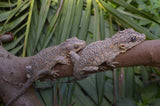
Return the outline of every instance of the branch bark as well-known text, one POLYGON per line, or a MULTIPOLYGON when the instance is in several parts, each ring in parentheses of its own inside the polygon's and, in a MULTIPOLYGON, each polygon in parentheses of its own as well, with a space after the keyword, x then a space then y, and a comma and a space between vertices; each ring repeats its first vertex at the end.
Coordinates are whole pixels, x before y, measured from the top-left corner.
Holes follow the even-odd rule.
MULTIPOLYGON (((148 66, 154 66, 159 67, 160 65, 160 40, 148 40, 150 41, 145 41, 142 43, 134 47, 126 52, 126 53, 118 55, 115 59, 114 61, 119 63, 120 64, 116 65, 116 68, 121 67, 137 66, 141 65, 148 66)), ((71 65, 72 66, 62 65, 56 65, 55 69, 57 70, 61 70, 59 71, 60 75, 59 77, 73 76, 73 66, 71 65)), ((102 64, 102 67, 106 65, 104 64, 102 64)))
MULTIPOLYGON (((5 50, 0 46, 0 91, 0 95, 3 100, 5 103, 18 92, 26 81, 27 80, 25 71, 25 67, 29 65, 30 65, 31 60, 33 57, 34 56, 30 57, 23 58, 17 57, 11 54, 5 50)), ((144 42, 129 50, 126 53, 118 55, 115 59, 116 62, 119 62, 119 64, 115 66, 117 67, 121 67, 136 66, 140 65, 149 66, 155 66, 159 67, 160 65, 160 40, 151 40, 149 41, 144 41, 144 42)), ((29 87, 31 88, 22 96, 16 100, 13 104, 13 106, 19 105, 32 106, 37 106, 35 105, 41 106, 42 104, 37 97, 34 92, 33 87, 29 87)), ((63 65, 57 64, 54 69, 59 71, 59 76, 55 78, 57 78, 68 77, 73 76, 73 65, 63 65)), ((101 67, 105 66, 105 64, 103 64, 99 67, 101 67)))

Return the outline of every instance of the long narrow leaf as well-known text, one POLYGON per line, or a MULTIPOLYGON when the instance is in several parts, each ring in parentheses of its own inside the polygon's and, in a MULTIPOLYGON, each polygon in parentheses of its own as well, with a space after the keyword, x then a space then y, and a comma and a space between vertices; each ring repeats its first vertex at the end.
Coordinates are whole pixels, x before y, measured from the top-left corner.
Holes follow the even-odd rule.
POLYGON ((54 31, 55 31, 56 25, 57 23, 58 25, 58 19, 60 15, 61 10, 62 8, 63 0, 61 0, 60 3, 59 8, 57 10, 56 15, 53 15, 50 22, 51 23, 48 27, 48 29, 47 33, 45 37, 45 41, 44 39, 45 43, 44 41, 43 44, 42 49, 46 48, 49 42, 50 41, 54 31))
POLYGON ((10 53, 14 54, 14 55, 23 48, 23 45, 21 45, 11 50, 10 53))
MULTIPOLYGON (((73 100, 75 102, 75 106, 93 106, 93 104, 89 98, 85 95, 81 89, 82 88, 80 88, 77 86, 75 86, 74 95, 72 98, 73 98, 72 102, 73 100), (76 97, 76 98, 75 99, 75 97, 76 97)), ((90 88, 89 87, 89 89, 90 89, 90 88)))
POLYGON ((17 27, 13 33, 13 35, 14 35, 24 28, 26 25, 26 23, 24 24, 18 28, 17 27))
POLYGON ((95 0, 93 0, 94 10, 94 27, 93 40, 95 41, 100 40, 100 23, 99 16, 99 12, 97 4, 95 0))
POLYGON ((16 16, 15 15, 20 9, 21 8, 29 1, 26 1, 22 3, 22 4, 11 11, 9 16, 5 22, 2 28, 1 33, 2 33, 6 32, 4 28, 6 27, 6 25, 12 17, 16 16))
POLYGON ((25 57, 26 53, 26 51, 28 40, 29 32, 31 20, 32 12, 33 10, 34 0, 31 1, 31 2, 29 14, 27 22, 27 26, 25 34, 24 47, 23 48, 22 57, 25 57))
POLYGON ((8 11, 4 12, 0 12, 0 22, 6 20, 8 17, 11 11, 8 11))
POLYGON ((64 21, 66 17, 68 4, 70 2, 67 0, 65 0, 63 6, 61 17, 59 24, 57 25, 55 38, 57 39, 56 44, 59 44, 61 41, 61 36, 63 31, 64 21))
POLYGON ((81 90, 82 88, 84 92, 87 93, 88 97, 92 100, 93 103, 97 104, 97 100, 98 102, 97 98, 98 99, 95 92, 96 90, 95 84, 95 80, 93 79, 91 78, 93 77, 90 77, 86 79, 79 82, 78 83, 81 88, 81 90))
POLYGON ((87 5, 86 10, 83 16, 81 28, 79 32, 79 38, 85 40, 87 39, 87 34, 90 20, 89 22, 91 14, 91 8, 92 0, 87 0, 87 5))
POLYGON ((104 14, 102 8, 100 8, 100 15, 99 13, 100 21, 100 38, 103 39, 105 38, 105 25, 104 20, 105 22, 104 18, 104 14))
POLYGON ((109 79, 105 81, 105 90, 104 88, 105 92, 104 90, 104 96, 106 99, 106 101, 110 102, 108 103, 113 103, 113 81, 110 80, 112 79, 109 79))
POLYGON ((10 8, 16 6, 16 3, 10 4, 12 3, 4 2, 0 2, 0 7, 6 7, 10 8))
POLYGON ((64 24, 62 32, 61 39, 60 41, 62 42, 65 41, 65 38, 66 40, 69 35, 67 35, 69 28, 68 30, 69 26, 69 23, 70 25, 71 19, 72 11, 74 3, 75 0, 70 0, 68 3, 67 9, 67 13, 65 17, 64 24))
POLYGON ((110 1, 122 6, 123 7, 134 13, 139 15, 144 18, 148 19, 157 23, 160 24, 160 22, 157 21, 159 20, 155 17, 152 17, 152 16, 144 12, 139 10, 126 2, 127 1, 121 0, 110 0, 110 1))
POLYGON ((112 17, 110 13, 109 14, 109 21, 108 19, 109 23, 109 29, 110 35, 113 35, 113 29, 114 31, 113 26, 112 17))
MULTIPOLYGON (((75 14, 74 16, 75 12, 76 2, 77 1, 73 0, 73 4, 71 14, 70 18, 71 16, 70 20, 70 24, 69 24, 66 38, 67 38, 71 37, 70 32, 71 34, 72 27, 72 23, 73 25, 75 14)), ((72 34, 72 36, 73 36, 73 35, 72 34)))
POLYGON ((134 82, 134 70, 131 68, 125 68, 125 73, 124 82, 125 80, 124 85, 124 91, 123 89, 125 97, 129 98, 133 98, 134 94, 134 85, 135 87, 134 82))
POLYGON ((108 11, 117 19, 120 20, 121 24, 125 24, 126 26, 131 27, 140 32, 145 34, 148 40, 149 39, 154 39, 158 38, 155 36, 146 29, 142 27, 126 16, 122 14, 113 8, 113 7, 106 3, 100 0, 99 3, 99 4, 104 7, 102 8, 106 8, 104 9, 108 11))
POLYGON ((8 23, 4 26, 3 27, 3 33, 9 32, 10 31, 16 27, 23 21, 25 20, 28 15, 28 13, 25 14, 20 17, 19 17, 13 21, 9 23, 8 23))
POLYGON ((22 35, 21 36, 10 43, 6 45, 2 46, 7 50, 9 50, 15 48, 18 43, 24 38, 24 34, 22 35))
POLYGON ((81 18, 82 13, 83 1, 84 0, 78 0, 76 7, 75 15, 74 20, 72 27, 71 37, 72 36, 78 36, 77 33, 78 35, 79 26, 81 18))
POLYGON ((37 26, 36 33, 37 39, 36 37, 36 42, 34 47, 34 51, 35 50, 40 38, 42 31, 42 27, 43 29, 44 24, 46 21, 49 9, 49 8, 51 1, 52 0, 43 0, 40 12, 37 26))
POLYGON ((37 18, 38 20, 38 12, 39 14, 38 9, 37 4, 38 6, 37 1, 38 0, 35 0, 34 3, 34 5, 31 19, 30 27, 28 39, 27 48, 27 56, 31 56, 35 53, 33 53, 33 49, 35 44, 36 38, 36 27, 38 22, 37 18))

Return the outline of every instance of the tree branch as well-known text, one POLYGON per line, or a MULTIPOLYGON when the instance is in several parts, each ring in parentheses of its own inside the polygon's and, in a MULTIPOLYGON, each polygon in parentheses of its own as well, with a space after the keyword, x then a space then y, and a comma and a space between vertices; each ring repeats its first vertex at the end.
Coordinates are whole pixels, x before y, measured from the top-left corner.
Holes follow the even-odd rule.
MULTIPOLYGON (((121 67, 137 66, 141 65, 148 66, 155 66, 159 67, 160 65, 160 40, 151 40, 149 41, 144 41, 144 42, 140 44, 135 47, 134 47, 126 52, 126 53, 118 55, 115 59, 114 61, 119 63, 120 64, 116 65, 116 68, 121 67)), ((59 71, 60 75, 59 77, 73 76, 73 66, 71 65, 72 66, 62 65, 56 65, 55 69, 57 70, 61 70, 59 71)), ((105 64, 101 64, 103 65, 99 67, 101 67, 105 66, 105 64)))
MULTIPOLYGON (((23 58, 17 57, 11 54, 5 50, 0 45, 0 86, 0 95, 4 102, 6 102, 12 97, 22 88, 22 84, 26 82, 27 78, 26 79, 25 67, 29 65, 30 65, 31 60, 33 57, 34 56, 30 57, 23 58)), ((152 40, 148 41, 144 41, 144 42, 129 50, 126 53, 118 55, 115 59, 116 62, 119 62, 119 64, 115 66, 117 67, 121 67, 136 66, 140 65, 151 66, 160 66, 160 40, 152 40)), ((33 87, 29 87, 31 88, 22 96, 14 102, 13 106, 16 105, 20 105, 33 106, 37 105, 41 106, 42 105, 38 98, 36 96, 33 90, 33 87)), ((59 71, 59 76, 55 77, 57 78, 68 77, 73 76, 73 65, 63 65, 57 64, 54 69, 59 71)), ((105 64, 103 64, 99 67, 105 67, 105 64)), ((44 79, 46 78, 45 76, 44 79)))

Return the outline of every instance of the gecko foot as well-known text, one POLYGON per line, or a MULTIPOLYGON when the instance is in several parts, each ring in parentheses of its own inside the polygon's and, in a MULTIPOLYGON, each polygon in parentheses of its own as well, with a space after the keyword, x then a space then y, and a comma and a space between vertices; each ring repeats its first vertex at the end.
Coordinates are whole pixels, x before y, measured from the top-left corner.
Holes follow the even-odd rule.
MULTIPOLYGON (((36 89, 47 89, 53 87, 56 82, 57 82, 56 79, 53 79, 51 82, 44 86, 39 86, 35 84, 33 84, 33 87, 36 89)), ((45 83, 45 84, 47 83, 42 81, 41 83, 45 83)))
POLYGON ((77 81, 82 80, 88 77, 89 76, 91 75, 87 74, 86 75, 82 75, 77 78, 76 76, 74 79, 64 82, 61 83, 71 83, 77 81))
POLYGON ((75 76, 76 79, 80 80, 86 78, 88 75, 86 75, 85 73, 93 73, 98 71, 99 67, 96 66, 88 66, 81 69, 81 70, 78 71, 73 71, 73 74, 75 76), (85 74, 85 75, 84 75, 85 74))
POLYGON ((70 61, 69 60, 66 56, 57 56, 55 59, 56 62, 61 64, 70 65, 70 61))
POLYGON ((119 62, 106 62, 106 65, 112 68, 115 68, 115 65, 119 64, 119 62))
POLYGON ((55 77, 59 76, 59 71, 57 70, 52 70, 51 73, 52 76, 55 77))

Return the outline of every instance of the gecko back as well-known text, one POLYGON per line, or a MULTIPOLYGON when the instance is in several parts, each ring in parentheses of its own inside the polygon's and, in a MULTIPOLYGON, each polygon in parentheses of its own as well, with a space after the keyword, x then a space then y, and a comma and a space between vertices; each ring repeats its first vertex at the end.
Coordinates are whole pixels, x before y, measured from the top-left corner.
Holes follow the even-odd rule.
POLYGON ((49 48, 44 49, 41 51, 36 55, 34 57, 31 64, 32 64, 33 69, 38 70, 45 69, 49 69, 53 68, 53 67, 58 61, 61 64, 65 63, 66 64, 70 64, 70 58, 68 57, 69 53, 71 50, 77 52, 84 48, 86 45, 85 41, 77 39, 78 38, 75 37, 68 39, 64 42, 56 46, 52 47, 47 47, 49 48), (61 62, 60 59, 63 59, 61 62))

